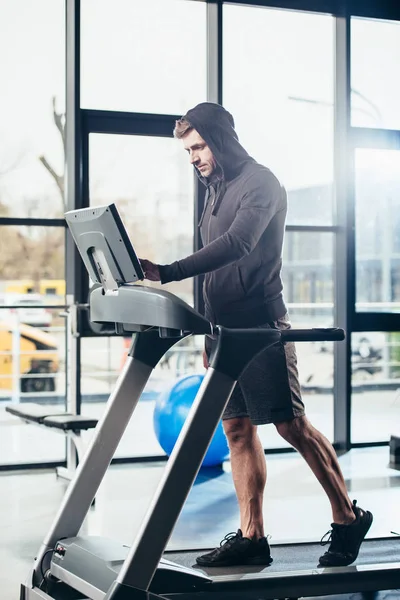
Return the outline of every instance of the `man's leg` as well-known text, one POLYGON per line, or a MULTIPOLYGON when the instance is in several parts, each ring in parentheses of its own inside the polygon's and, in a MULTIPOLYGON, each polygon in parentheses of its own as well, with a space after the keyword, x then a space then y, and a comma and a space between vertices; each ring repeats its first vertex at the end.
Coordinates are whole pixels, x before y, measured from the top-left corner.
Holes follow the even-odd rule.
POLYGON ((264 536, 262 506, 263 508, 263 496, 266 479, 266 463, 263 449, 257 433, 257 428, 253 425, 248 417, 236 417, 224 420, 223 424, 230 448, 232 473, 240 510, 240 528, 237 532, 226 536, 219 547, 204 555, 197 557, 196 561, 200 566, 210 567, 228 566, 240 564, 259 565, 269 565, 272 561, 268 540, 264 536))
POLYGON ((335 451, 329 441, 316 429, 311 424, 305 415, 288 421, 275 424, 279 434, 303 456, 327 494, 332 508, 333 522, 347 525, 355 520, 355 516, 335 451))
POLYGON ((263 448, 257 433, 257 427, 253 425, 248 417, 224 420, 223 425, 230 451, 230 459, 232 471, 232 475, 240 510, 240 528, 244 537, 257 540, 264 536, 263 511, 263 497, 266 480, 266 463, 263 448))
POLYGON ((356 500, 352 504, 348 496, 346 486, 334 449, 327 439, 317 430, 313 427, 304 415, 289 421, 281 422, 276 424, 278 432, 301 453, 323 487, 330 501, 333 515, 333 521, 329 539, 330 543, 329 549, 319 558, 319 564, 324 567, 349 565, 356 560, 361 545, 373 521, 373 517, 371 513, 356 506, 356 500))

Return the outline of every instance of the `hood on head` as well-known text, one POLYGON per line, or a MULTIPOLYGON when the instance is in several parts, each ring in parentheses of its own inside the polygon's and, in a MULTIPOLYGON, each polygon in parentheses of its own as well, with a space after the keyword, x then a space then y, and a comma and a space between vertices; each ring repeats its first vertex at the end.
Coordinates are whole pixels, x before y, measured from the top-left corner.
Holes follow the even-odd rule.
MULTIPOLYGON (((212 152, 224 180, 229 180, 234 178, 240 171, 244 163, 254 160, 247 152, 239 142, 235 127, 233 116, 224 108, 219 104, 208 102, 204 102, 189 110, 183 118, 197 131, 207 144, 212 152)), ((202 177, 197 168, 195 166, 195 171, 204 184, 208 184, 206 178, 202 177)))

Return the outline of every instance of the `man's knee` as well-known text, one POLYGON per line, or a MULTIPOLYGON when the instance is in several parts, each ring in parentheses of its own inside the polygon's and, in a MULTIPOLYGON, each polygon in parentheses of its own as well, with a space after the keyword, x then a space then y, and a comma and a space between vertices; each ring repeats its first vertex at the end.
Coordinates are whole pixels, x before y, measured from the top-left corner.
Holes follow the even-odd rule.
POLYGON ((248 417, 239 418, 227 419, 223 421, 223 426, 225 434, 228 440, 229 446, 248 444, 253 440, 257 428, 253 425, 248 417))
POLYGON ((275 423, 276 428, 279 434, 287 441, 292 444, 298 441, 303 440, 311 435, 311 431, 312 427, 308 420, 305 416, 300 416, 302 417, 297 417, 290 420, 277 423, 275 423))

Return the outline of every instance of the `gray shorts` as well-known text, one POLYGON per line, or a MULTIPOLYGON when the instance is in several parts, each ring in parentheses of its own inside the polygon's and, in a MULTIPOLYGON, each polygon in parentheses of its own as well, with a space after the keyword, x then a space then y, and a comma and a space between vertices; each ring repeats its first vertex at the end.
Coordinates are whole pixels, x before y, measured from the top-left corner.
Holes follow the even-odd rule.
MULTIPOLYGON (((268 348, 254 358, 240 376, 223 415, 223 419, 229 419, 248 416, 253 424, 257 425, 287 421, 305 414, 298 377, 296 352, 294 342, 283 343, 279 342, 268 348)), ((274 322, 275 327, 283 330, 291 328, 288 314, 274 322)), ((215 342, 211 337, 206 336, 205 347, 208 357, 213 349, 215 342)), ((271 324, 266 324, 259 327, 271 328, 271 324)))

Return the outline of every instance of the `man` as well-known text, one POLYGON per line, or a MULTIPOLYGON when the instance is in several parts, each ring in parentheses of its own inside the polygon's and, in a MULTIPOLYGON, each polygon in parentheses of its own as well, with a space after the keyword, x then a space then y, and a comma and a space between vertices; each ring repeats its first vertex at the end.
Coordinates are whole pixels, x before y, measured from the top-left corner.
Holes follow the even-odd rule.
MULTIPOLYGON (((286 192, 271 171, 251 158, 239 142, 232 115, 218 104, 201 103, 176 122, 174 136, 181 139, 198 176, 207 188, 205 207, 199 224, 204 247, 190 256, 169 265, 157 265, 147 260, 141 262, 147 279, 164 283, 205 274, 204 295, 206 316, 211 322, 231 327, 277 327, 283 329, 290 327, 282 292, 281 261, 287 206, 286 192)), ((200 566, 227 566, 235 564, 270 564, 272 560, 264 528, 262 508, 266 474, 265 454, 256 431, 259 424, 273 423, 282 437, 301 453, 324 489, 331 504, 333 518, 330 548, 319 558, 322 567, 348 565, 357 559, 360 546, 372 522, 372 514, 359 508, 348 496, 345 483, 334 449, 327 439, 312 426, 305 415, 298 378, 294 343, 278 343, 258 355, 243 372, 233 392, 223 416, 223 424, 230 448, 232 473, 240 510, 240 528, 237 533, 226 537, 220 547, 196 559, 200 566)), ((204 363, 206 369, 215 340, 206 336, 204 363)))

